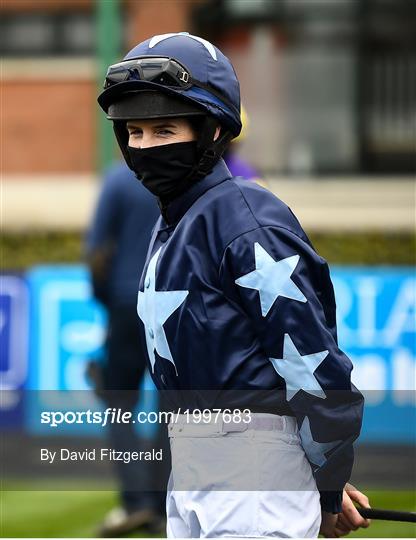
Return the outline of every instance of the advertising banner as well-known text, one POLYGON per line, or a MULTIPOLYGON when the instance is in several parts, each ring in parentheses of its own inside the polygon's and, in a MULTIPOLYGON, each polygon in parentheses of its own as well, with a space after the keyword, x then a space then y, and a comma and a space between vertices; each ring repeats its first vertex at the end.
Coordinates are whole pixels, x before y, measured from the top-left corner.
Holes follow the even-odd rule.
MULTIPOLYGON (((30 404, 26 414, 27 425, 30 431, 45 432, 39 422, 41 410, 73 410, 74 404, 70 391, 82 391, 78 395, 83 397, 83 402, 78 401, 77 405, 80 409, 97 408, 99 404, 90 389, 85 373, 87 362, 93 358, 102 358, 105 337, 106 319, 104 310, 93 300, 87 270, 82 266, 47 266, 35 268, 27 275, 31 298, 30 323, 30 368, 27 389, 40 391, 27 393, 30 404), (69 403, 64 403, 67 394, 69 403)), ((91 426, 74 425, 66 428, 71 431, 91 433, 91 426)))
POLYGON ((28 292, 26 283, 21 276, 13 274, 1 274, 0 279, 1 283, 0 292, 0 387, 1 397, 0 403, 1 419, 0 423, 1 427, 22 425, 23 420, 23 395, 21 391, 27 381, 28 371, 28 292))
MULTIPOLYGON (((66 412, 100 411, 107 406, 96 398, 86 374, 86 368, 89 361, 105 362, 104 346, 106 335, 107 318, 105 310, 93 297, 87 269, 81 266, 49 266, 35 268, 27 275, 32 300, 30 322, 31 335, 30 358, 30 372, 27 388, 36 392, 27 392, 30 403, 26 417, 29 431, 39 434, 51 434, 50 430, 40 419, 42 411, 59 411, 66 412)), ((59 434, 73 434, 102 435, 103 431, 99 425, 75 422, 61 430, 59 434)), ((146 403, 142 402, 138 405, 145 408, 153 407, 156 401, 152 398, 154 387, 150 377, 146 377, 143 383, 143 389, 150 390, 142 394, 146 397, 146 403)), ((152 425, 139 426, 142 436, 150 436, 153 431, 152 425)))
MULTIPOLYGON (((44 410, 64 410, 63 395, 68 391, 68 407, 74 406, 71 390, 85 397, 77 404, 80 410, 91 408, 103 409, 104 405, 94 397, 85 374, 86 363, 92 359, 103 360, 106 329, 106 314, 102 307, 93 300, 87 269, 81 266, 46 266, 33 269, 27 275, 30 300, 30 313, 28 317, 28 293, 25 281, 16 275, 3 276, 0 299, 1 379, 2 389, 6 389, 2 401, 2 413, 8 408, 8 416, 2 415, 3 421, 18 422, 18 417, 13 416, 18 409, 19 395, 10 391, 22 388, 40 391, 34 403, 26 408, 26 426, 37 433, 48 432, 39 424, 40 412, 44 410), (59 396, 59 403, 50 403, 54 396, 59 396), (31 331, 28 348, 28 326, 31 331)), ((365 394, 366 404, 361 442, 414 443, 416 419, 415 387, 416 375, 416 324, 415 320, 416 282, 413 268, 333 267, 331 274, 336 294, 339 345, 352 359, 354 366, 352 377, 354 384, 365 394)), ((98 428, 91 426, 67 426, 71 433, 97 434, 98 428)), ((153 385, 148 375, 142 387, 152 391, 153 385)), ((155 406, 155 399, 141 405, 146 411, 155 406)), ((151 426, 141 426, 142 434, 151 433, 151 426)))
POLYGON ((341 268, 337 267, 332 274, 336 294, 338 330, 340 347, 350 356, 354 365, 352 380, 366 397, 366 404, 361 442, 415 443, 416 417, 416 321, 415 317, 416 297, 416 282, 414 268, 341 268))

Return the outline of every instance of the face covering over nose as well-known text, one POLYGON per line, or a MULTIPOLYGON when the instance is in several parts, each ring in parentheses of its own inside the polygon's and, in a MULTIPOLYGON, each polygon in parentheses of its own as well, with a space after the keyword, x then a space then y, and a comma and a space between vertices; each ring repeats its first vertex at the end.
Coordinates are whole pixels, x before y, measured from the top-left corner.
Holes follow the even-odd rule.
POLYGON ((158 146, 140 149, 131 147, 127 147, 133 170, 138 178, 148 190, 164 202, 170 201, 187 190, 193 179, 193 173, 198 162, 198 158, 197 145, 196 141, 189 141, 158 146))

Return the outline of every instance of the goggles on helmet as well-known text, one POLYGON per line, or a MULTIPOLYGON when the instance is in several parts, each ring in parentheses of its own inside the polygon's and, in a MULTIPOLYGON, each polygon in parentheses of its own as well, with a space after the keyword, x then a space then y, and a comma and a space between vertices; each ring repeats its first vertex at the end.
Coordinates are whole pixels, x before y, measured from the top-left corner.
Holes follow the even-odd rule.
POLYGON ((175 59, 169 57, 153 56, 143 56, 130 59, 109 66, 104 83, 104 90, 116 84, 128 81, 145 81, 160 85, 169 88, 180 90, 186 90, 194 86, 204 89, 208 91, 219 99, 232 110, 235 110, 235 106, 219 92, 210 86, 203 83, 193 78, 189 70, 175 59))

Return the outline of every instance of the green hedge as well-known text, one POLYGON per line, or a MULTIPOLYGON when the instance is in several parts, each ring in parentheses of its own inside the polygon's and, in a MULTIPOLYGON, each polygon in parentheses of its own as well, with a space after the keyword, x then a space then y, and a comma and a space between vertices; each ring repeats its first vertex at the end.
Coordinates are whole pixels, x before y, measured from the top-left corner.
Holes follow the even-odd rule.
POLYGON ((1 244, 1 265, 2 269, 12 269, 21 270, 38 264, 61 263, 74 263, 82 261, 83 255, 83 239, 81 233, 71 232, 47 232, 43 233, 37 233, 3 234, 1 244))
POLYGON ((411 233, 383 233, 316 233, 310 235, 311 240, 319 254, 331 263, 338 264, 346 264, 351 265, 355 264, 376 265, 414 265, 416 261, 416 236, 411 233))
MULTIPOLYGON (((363 233, 359 234, 333 233, 313 233, 310 237, 317 251, 332 264, 401 265, 413 265, 416 261, 416 244, 415 235, 408 233, 363 233)), ((21 270, 37 264, 54 263, 74 263, 82 261, 83 253, 83 238, 80 233, 72 232, 49 232, 45 233, 3 234, 1 245, 1 268, 10 270, 14 269, 21 270)))

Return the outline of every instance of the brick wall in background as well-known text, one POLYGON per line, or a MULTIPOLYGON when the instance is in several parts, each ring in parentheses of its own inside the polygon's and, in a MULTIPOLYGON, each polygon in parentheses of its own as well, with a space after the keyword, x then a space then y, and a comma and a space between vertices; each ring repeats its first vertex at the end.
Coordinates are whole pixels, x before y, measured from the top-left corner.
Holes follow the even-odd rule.
POLYGON ((129 0, 126 4, 129 16, 128 40, 132 47, 141 41, 154 35, 175 32, 186 31, 190 31, 190 19, 192 10, 198 5, 207 0, 182 0, 178 1, 164 0, 156 0, 144 2, 140 2, 136 0, 129 0))
MULTIPOLYGON (((97 88, 94 58, 51 58, 43 56, 31 58, 7 58, 3 69, 1 90, 2 98, 2 173, 16 175, 38 175, 43 173, 82 174, 95 172, 97 159, 96 138, 98 107, 96 101, 97 88)), ((123 50, 154 34, 189 30, 191 11, 196 5, 207 0, 154 0, 150 1, 120 0, 126 23, 124 31, 127 37, 123 46, 123 50)), ((63 11, 69 14, 84 11, 94 12, 95 0, 60 0, 56 2, 49 0, 1 0, 0 12, 7 14, 18 12, 29 14, 57 12, 63 11)))
POLYGON ((96 159, 95 136, 97 108, 96 99, 96 86, 94 80, 32 80, 13 79, 2 82, 2 172, 24 174, 49 173, 83 173, 95 170, 96 159))

